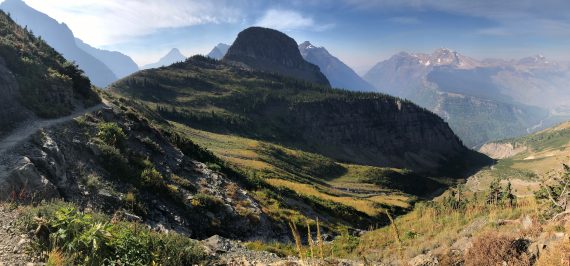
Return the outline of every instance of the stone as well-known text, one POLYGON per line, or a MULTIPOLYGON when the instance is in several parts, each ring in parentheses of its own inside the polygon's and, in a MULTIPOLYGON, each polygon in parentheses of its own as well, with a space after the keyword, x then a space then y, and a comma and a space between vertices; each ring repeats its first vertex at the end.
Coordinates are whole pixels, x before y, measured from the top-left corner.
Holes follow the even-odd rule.
POLYGON ((413 266, 434 266, 439 265, 439 261, 438 261, 437 257, 429 253, 427 254, 421 254, 411 259, 408 263, 408 265, 413 266))

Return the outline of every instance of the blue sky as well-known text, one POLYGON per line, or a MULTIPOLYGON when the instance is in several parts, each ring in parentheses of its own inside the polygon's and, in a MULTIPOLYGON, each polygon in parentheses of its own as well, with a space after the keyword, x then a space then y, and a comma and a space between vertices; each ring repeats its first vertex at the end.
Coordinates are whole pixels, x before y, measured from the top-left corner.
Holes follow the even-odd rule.
POLYGON ((364 72, 376 63, 400 51, 429 52, 440 47, 446 47, 477 58, 517 58, 541 53, 550 58, 570 61, 570 1, 564 0, 406 0, 295 0, 284 1, 272 0, 110 0, 24 0, 27 4, 68 25, 77 37, 96 47, 120 51, 131 56, 140 65, 155 61, 173 47, 179 48, 186 56, 206 53, 219 42, 231 44, 238 32, 249 26, 256 25, 270 27, 283 31, 300 42, 308 40, 319 46, 325 47, 360 73, 364 72))

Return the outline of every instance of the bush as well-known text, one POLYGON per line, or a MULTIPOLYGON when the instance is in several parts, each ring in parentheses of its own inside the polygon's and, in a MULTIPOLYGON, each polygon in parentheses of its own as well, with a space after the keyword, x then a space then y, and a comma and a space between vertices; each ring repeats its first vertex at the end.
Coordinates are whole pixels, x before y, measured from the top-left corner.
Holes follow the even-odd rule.
POLYGON ((38 207, 25 214, 22 219, 24 231, 36 230, 37 237, 35 239, 37 252, 59 251, 50 253, 50 260, 55 261, 61 261, 61 258, 73 258, 72 264, 79 265, 191 265, 198 264, 204 261, 206 256, 201 247, 193 240, 175 233, 163 234, 154 232, 144 226, 126 222, 111 223, 107 216, 84 214, 68 204, 56 203, 38 207))
POLYGON ((133 171, 129 164, 129 160, 121 154, 120 150, 115 147, 108 145, 104 143, 98 143, 96 144, 101 154, 100 159, 104 168, 115 178, 126 180, 130 180, 133 175, 133 171))
POLYGON ((194 197, 191 202, 192 206, 206 209, 215 211, 223 206, 223 204, 222 200, 210 195, 205 194, 201 193, 197 193, 194 197))
POLYGON ((469 250, 465 256, 465 266, 492 265, 518 265, 532 265, 533 261, 530 255, 526 253, 526 251, 530 242, 528 240, 517 238, 511 235, 504 234, 500 235, 491 232, 479 236, 473 240, 473 247, 469 250))
POLYGON ((152 168, 148 168, 144 170, 141 174, 141 182, 143 186, 151 188, 158 188, 163 189, 165 185, 164 180, 164 179, 161 173, 157 171, 153 166, 152 168))
POLYGON ((97 135, 101 140, 110 145, 115 147, 119 147, 123 144, 127 137, 122 128, 121 128, 115 123, 110 122, 108 123, 102 123, 98 125, 99 131, 97 135))

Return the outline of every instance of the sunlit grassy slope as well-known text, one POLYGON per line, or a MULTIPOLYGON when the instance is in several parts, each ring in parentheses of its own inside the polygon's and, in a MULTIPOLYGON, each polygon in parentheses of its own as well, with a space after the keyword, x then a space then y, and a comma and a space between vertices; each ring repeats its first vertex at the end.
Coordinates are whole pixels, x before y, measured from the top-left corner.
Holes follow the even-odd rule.
POLYGON ((277 188, 284 187, 304 196, 314 197, 352 207, 371 216, 379 215, 385 208, 394 208, 405 209, 410 207, 410 203, 420 196, 424 187, 433 189, 441 185, 435 181, 425 178, 423 183, 405 187, 400 183, 407 183, 405 179, 414 179, 419 178, 406 171, 396 169, 354 165, 338 163, 326 157, 311 153, 290 149, 277 145, 236 136, 212 133, 187 127, 173 122, 178 131, 189 137, 193 141, 199 145, 207 148, 219 157, 236 166, 254 172, 269 184, 277 188))
POLYGON ((516 194, 527 196, 539 188, 542 176, 562 170, 562 163, 568 163, 570 156, 570 122, 566 122, 527 136, 499 141, 495 144, 502 145, 513 145, 511 146, 519 152, 507 158, 499 160, 494 166, 484 169, 475 175, 475 178, 471 178, 469 185, 481 189, 487 187, 493 178, 500 178, 505 182, 510 181, 514 188, 516 194))

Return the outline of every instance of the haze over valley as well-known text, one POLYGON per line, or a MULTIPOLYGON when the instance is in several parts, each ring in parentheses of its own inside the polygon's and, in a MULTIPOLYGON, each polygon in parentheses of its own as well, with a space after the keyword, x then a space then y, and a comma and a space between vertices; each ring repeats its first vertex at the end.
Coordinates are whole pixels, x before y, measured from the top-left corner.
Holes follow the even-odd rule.
POLYGON ((570 241, 570 173, 568 147, 570 143, 570 16, 570 5, 563 1, 396 1, 180 1, 78 1, 0 0, 0 203, 0 265, 488 265, 569 265, 570 241))

